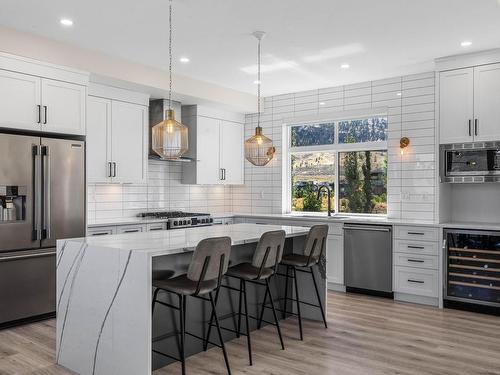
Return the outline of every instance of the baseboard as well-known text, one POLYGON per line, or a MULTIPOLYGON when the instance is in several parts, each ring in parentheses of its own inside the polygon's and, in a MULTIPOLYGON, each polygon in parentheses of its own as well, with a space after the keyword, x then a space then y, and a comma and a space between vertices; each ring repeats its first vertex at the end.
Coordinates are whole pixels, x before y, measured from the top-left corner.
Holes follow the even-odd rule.
POLYGON ((449 308, 462 310, 492 315, 500 316, 500 307, 484 305, 480 304, 470 303, 458 301, 448 300, 444 300, 444 308, 449 308))
POLYGON ((346 292, 349 293, 365 294, 368 295, 380 297, 393 299, 394 295, 393 292, 389 292, 374 290, 365 289, 352 287, 346 287, 346 292))
POLYGON ((2 323, 0 323, 0 329, 3 329, 21 325, 35 322, 54 318, 56 317, 56 312, 51 312, 53 313, 49 313, 21 319, 16 320, 2 323))
POLYGON ((327 289, 333 291, 342 292, 346 292, 346 289, 345 285, 333 283, 328 282, 327 285, 327 289))
POLYGON ((423 296, 419 296, 410 294, 402 293, 396 293, 398 292, 394 293, 394 299, 398 301, 408 302, 411 303, 427 305, 437 307, 439 307, 439 300, 438 298, 423 296))

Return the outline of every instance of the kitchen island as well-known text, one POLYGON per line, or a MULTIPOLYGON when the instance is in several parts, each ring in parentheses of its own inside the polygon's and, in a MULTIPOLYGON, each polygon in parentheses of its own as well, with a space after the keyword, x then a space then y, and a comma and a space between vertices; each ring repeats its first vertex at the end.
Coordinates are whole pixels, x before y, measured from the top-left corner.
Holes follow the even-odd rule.
MULTIPOLYGON (((176 321, 174 312, 166 308, 155 309, 155 318, 151 317, 152 283, 153 278, 173 277, 186 272, 194 249, 201 239, 228 235, 232 240, 231 265, 250 260, 258 240, 264 232, 281 229, 286 231, 285 253, 300 252, 309 228, 302 227, 249 224, 234 224, 173 230, 60 240, 57 247, 57 363, 82 375, 91 374, 146 374, 169 363, 167 359, 152 353, 152 345, 158 350, 177 355, 176 321)), ((190 298, 189 302, 187 322, 188 329, 201 335, 205 332, 210 310, 203 302, 190 298)), ((237 294, 226 289, 222 291, 217 310, 223 325, 233 328, 232 315, 237 309, 237 294)), ((249 311, 254 316, 264 297, 264 290, 256 286, 249 290, 249 311)), ((284 283, 283 278, 275 277, 272 286, 275 290, 276 303, 283 309, 284 283)), ((314 295, 312 281, 305 278, 298 283, 304 300, 314 295)), ((321 298, 325 296, 326 284, 324 259, 318 268, 321 298)), ((320 312, 305 308, 301 313, 304 318, 321 320, 320 312)), ((187 355, 202 351, 202 343, 194 342, 187 345, 187 355)), ((229 340, 235 337, 234 333, 226 332, 223 340, 229 340)), ((170 301, 169 296, 164 293, 165 301, 170 301)), ((289 302, 288 311, 294 311, 289 302)))

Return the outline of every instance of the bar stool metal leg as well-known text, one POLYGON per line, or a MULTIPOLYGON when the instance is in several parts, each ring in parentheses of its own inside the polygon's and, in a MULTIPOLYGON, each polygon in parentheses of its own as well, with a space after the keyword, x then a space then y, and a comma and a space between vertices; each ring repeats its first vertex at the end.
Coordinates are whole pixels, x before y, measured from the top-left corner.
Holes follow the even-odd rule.
POLYGON ((284 344, 278 319, 274 304, 274 301, 271 293, 269 281, 268 279, 265 280, 266 284, 266 292, 267 294, 268 292, 271 305, 274 318, 276 326, 280 341, 282 349, 283 350, 285 350, 284 344))
POLYGON ((155 304, 156 302, 157 296, 160 290, 160 289, 157 288, 154 293, 153 295, 152 302, 152 315, 154 315, 155 304))
POLYGON ((246 331, 248 348, 249 362, 250 366, 254 365, 253 364, 252 355, 251 339, 250 335, 249 318, 246 287, 246 283, 244 280, 240 280, 242 281, 242 288, 244 300, 245 310, 245 317, 246 331))
POLYGON ((283 313, 283 319, 286 319, 287 311, 288 295, 288 291, 289 273, 289 266, 286 266, 285 288, 285 290, 284 306, 283 313))
POLYGON ((179 295, 179 301, 180 311, 179 309, 180 316, 181 338, 180 356, 181 360, 182 371, 182 375, 185 375, 186 371, 185 360, 185 314, 186 300, 185 296, 181 295, 179 295))
POLYGON ((303 334, 302 323, 300 305, 300 300, 298 286, 297 275, 295 266, 292 267, 293 271, 293 275, 295 287, 296 300, 296 304, 298 317, 299 324, 300 340, 303 340, 303 334))
POLYGON ((261 329, 263 317, 265 309, 267 298, 267 286, 266 289, 264 299, 261 306, 261 310, 258 322, 258 326, 256 327, 260 330, 261 329))
POLYGON ((231 372, 227 354, 223 339, 219 322, 216 311, 216 306, 213 297, 212 292, 210 292, 209 295, 210 302, 212 307, 213 314, 221 346, 223 353, 226 366, 228 373, 228 375, 231 375, 231 372))
MULTIPOLYGON (((242 306, 243 291, 244 289, 244 283, 243 279, 240 279, 239 299, 238 319, 237 330, 237 338, 241 337, 240 336, 241 328, 241 324, 242 306)), ((245 295, 246 297, 246 292, 245 295)))
POLYGON ((313 267, 311 265, 310 269, 314 285, 316 294, 318 300, 319 306, 322 316, 325 328, 328 328, 325 314, 321 300, 317 284, 316 279, 314 273, 313 267))

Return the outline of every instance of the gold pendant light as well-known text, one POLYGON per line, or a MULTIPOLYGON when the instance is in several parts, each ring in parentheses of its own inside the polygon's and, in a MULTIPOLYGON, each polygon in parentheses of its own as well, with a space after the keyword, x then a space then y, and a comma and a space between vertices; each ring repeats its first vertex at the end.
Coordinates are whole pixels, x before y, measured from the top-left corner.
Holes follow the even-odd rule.
POLYGON ((274 146, 272 140, 262 134, 262 127, 260 126, 261 108, 261 43, 262 39, 265 35, 265 32, 257 31, 252 34, 258 39, 258 78, 257 82, 258 88, 258 103, 257 126, 255 130, 255 135, 249 138, 245 142, 245 158, 254 165, 259 166, 264 166, 271 161, 276 151, 274 146))
POLYGON ((170 0, 169 5, 169 99, 169 109, 165 111, 165 119, 152 128, 152 148, 162 159, 171 160, 177 159, 188 151, 188 128, 181 123, 175 120, 175 114, 172 108, 171 93, 172 95, 172 0, 170 0))

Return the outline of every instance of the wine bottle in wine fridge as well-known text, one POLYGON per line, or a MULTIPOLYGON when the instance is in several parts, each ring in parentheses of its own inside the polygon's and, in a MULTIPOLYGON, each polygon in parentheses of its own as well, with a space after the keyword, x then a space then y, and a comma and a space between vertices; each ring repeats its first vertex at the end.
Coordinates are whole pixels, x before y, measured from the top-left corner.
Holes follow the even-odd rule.
POLYGON ((466 308, 480 311, 484 310, 495 313, 500 312, 500 232, 446 229, 444 233, 445 245, 445 306, 456 307, 464 306, 466 308))

